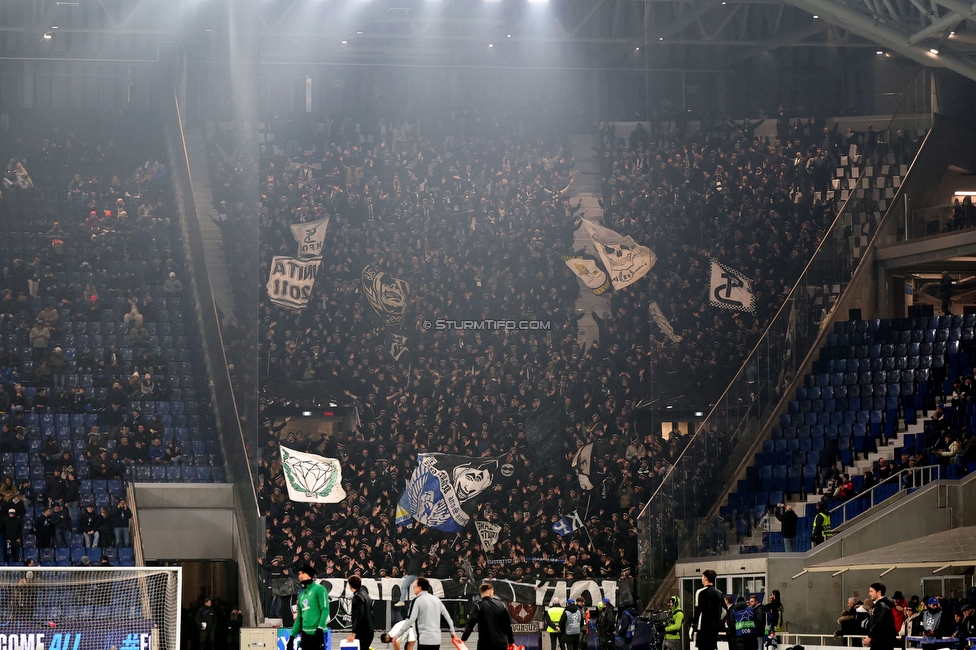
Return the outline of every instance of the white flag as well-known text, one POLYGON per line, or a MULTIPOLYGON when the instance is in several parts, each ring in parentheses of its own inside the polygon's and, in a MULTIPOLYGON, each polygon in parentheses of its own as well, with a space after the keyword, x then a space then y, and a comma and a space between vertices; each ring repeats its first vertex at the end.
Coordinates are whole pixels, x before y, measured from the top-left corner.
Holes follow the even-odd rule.
POLYGON ((307 304, 310 298, 316 274, 321 264, 321 258, 310 258, 302 259, 283 256, 275 256, 272 261, 272 265, 267 284, 267 291, 272 302, 277 305, 293 309, 303 309, 307 304))
POLYGON ((329 217, 324 218, 313 222, 303 223, 297 223, 290 226, 292 233, 298 245, 297 256, 301 258, 308 257, 318 257, 322 255, 323 251, 323 245, 329 221, 329 217))
POLYGON ((572 466, 577 469, 578 477, 581 487, 585 490, 590 490, 594 487, 589 477, 592 460, 593 446, 593 442, 580 448, 572 462, 572 466))
POLYGON ((623 289, 646 275, 656 262, 656 256, 649 248, 640 245, 630 236, 623 236, 610 229, 583 219, 583 225, 587 230, 616 290, 623 289))
POLYGON ((662 332, 671 342, 676 344, 682 341, 683 337, 675 333, 673 327, 661 310, 658 304, 652 301, 649 306, 650 314, 662 332))
POLYGON ((610 281, 606 273, 600 268, 595 259, 589 256, 581 255, 563 255, 562 258, 567 265, 580 280, 596 295, 600 295, 606 292, 610 287, 610 281))
POLYGON ((282 465, 290 499, 294 501, 316 503, 336 503, 341 501, 347 496, 341 484, 341 467, 338 460, 292 450, 281 445, 282 465))
POLYGON ((749 279, 743 273, 734 270, 720 263, 715 259, 711 259, 710 301, 713 306, 736 310, 754 311, 754 300, 749 279))
POLYGON ((482 545, 488 552, 492 552, 495 545, 498 539, 501 527, 486 521, 475 520, 475 526, 480 538, 482 545))

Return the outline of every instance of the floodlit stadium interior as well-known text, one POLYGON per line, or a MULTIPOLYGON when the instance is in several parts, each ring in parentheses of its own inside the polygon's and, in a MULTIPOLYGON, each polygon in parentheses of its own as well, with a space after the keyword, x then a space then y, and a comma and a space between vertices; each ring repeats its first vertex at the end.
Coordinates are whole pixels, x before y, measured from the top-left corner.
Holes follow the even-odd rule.
POLYGON ((773 650, 777 647, 969 648, 976 640, 976 137, 976 5, 953 0, 0 0, 0 540, 0 650, 271 650, 349 648, 451 647, 450 628, 426 621, 431 594, 443 603, 464 649, 580 650, 773 650))

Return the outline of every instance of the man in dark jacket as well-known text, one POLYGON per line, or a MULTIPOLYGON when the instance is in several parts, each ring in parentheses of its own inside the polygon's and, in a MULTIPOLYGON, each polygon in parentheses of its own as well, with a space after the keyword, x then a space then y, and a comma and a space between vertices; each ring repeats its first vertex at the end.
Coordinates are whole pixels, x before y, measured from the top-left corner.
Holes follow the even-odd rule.
POLYGON ((885 596, 886 587, 883 583, 877 582, 871 584, 869 588, 869 596, 874 603, 870 619, 868 623, 867 635, 863 640, 863 646, 869 646, 874 650, 894 650, 896 638, 896 632, 892 610, 893 602, 885 596))
POLYGON ((791 505, 778 504, 774 514, 781 524, 781 533, 784 543, 784 548, 785 552, 794 552, 794 543, 797 533, 798 516, 791 505))
POLYGON ((200 650, 213 650, 216 621, 215 613, 211 598, 207 597, 197 613, 195 618, 197 629, 199 633, 199 646, 200 650))
POLYGON ((613 650, 616 627, 617 617, 615 609, 608 598, 604 598, 597 606, 599 612, 596 623, 596 629, 598 640, 600 650, 613 650))
POLYGON ((10 507, 7 512, 7 516, 0 520, 0 532, 5 542, 4 552, 5 560, 8 564, 12 563, 19 562, 21 558, 23 518, 17 515, 17 511, 14 507, 10 507))
POLYGON ((38 548, 49 548, 53 547, 55 531, 55 523, 53 519, 51 506, 47 505, 40 516, 35 519, 33 525, 33 529, 36 536, 36 544, 38 548))
POLYGON ((693 614, 696 646, 698 650, 716 650, 720 632, 724 629, 726 613, 726 607, 722 594, 714 585, 717 574, 713 569, 707 569, 702 572, 702 579, 703 587, 696 592, 695 599, 694 616, 693 614))
POLYGON ((374 634, 372 602, 367 589, 363 587, 360 575, 350 575, 347 579, 349 587, 353 592, 351 607, 351 632, 345 641, 351 642, 355 639, 359 641, 360 650, 369 650, 374 634))
POLYGON ((730 650, 759 650, 759 640, 762 636, 763 626, 760 613, 755 610, 758 604, 753 596, 748 604, 743 597, 739 596, 735 604, 728 610, 727 619, 727 627, 729 632, 730 650))
POLYGON ((941 300, 941 308, 943 315, 951 315, 951 300, 953 293, 953 282, 948 271, 943 271, 939 286, 939 296, 941 300))
POLYGON ((462 641, 466 641, 472 633, 476 624, 479 632, 477 650, 506 650, 509 646, 514 645, 514 636, 509 612, 505 603, 495 597, 492 585, 486 582, 479 587, 481 600, 474 605, 468 617, 467 623, 462 635, 462 641))

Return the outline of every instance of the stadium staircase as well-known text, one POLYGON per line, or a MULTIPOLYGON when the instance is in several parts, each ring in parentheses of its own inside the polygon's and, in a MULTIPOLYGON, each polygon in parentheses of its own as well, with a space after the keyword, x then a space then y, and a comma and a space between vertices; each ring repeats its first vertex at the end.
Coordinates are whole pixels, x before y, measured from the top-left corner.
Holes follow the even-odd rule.
POLYGON ((186 154, 191 183, 194 205, 199 207, 198 221, 210 285, 213 297, 225 317, 233 316, 235 305, 233 291, 222 242, 222 234, 213 219, 213 198, 210 175, 206 152, 206 140, 200 129, 186 129, 186 154))
MULTIPOLYGON (((779 502, 791 503, 800 518, 795 551, 809 550, 813 516, 819 499, 817 478, 830 462, 824 459, 840 458, 834 465, 851 476, 856 492, 861 492, 865 469, 876 472, 878 459, 894 460, 904 453, 922 453, 934 440, 925 441, 919 413, 935 408, 937 398, 951 392, 952 381, 971 369, 976 313, 964 316, 950 316, 837 322, 811 372, 806 377, 763 448, 720 512, 739 521, 748 520, 750 509, 759 529, 770 533, 766 543, 759 547, 748 545, 751 550, 783 551, 779 527, 765 513, 779 502)), ((871 504, 856 496, 845 505, 838 521, 847 521, 899 492, 899 480, 878 487, 871 504)), ((955 478, 955 468, 951 465, 936 473, 943 478, 955 478)), ((969 423, 976 412, 955 415, 969 423)))
MULTIPOLYGON (((603 209, 600 203, 602 184, 597 153, 595 148, 598 143, 598 137, 591 135, 570 137, 570 145, 575 161, 575 165, 573 174, 572 203, 582 202, 583 218, 599 224, 603 217, 603 209)), ((578 323, 578 338, 580 343, 588 345, 599 341, 599 328, 593 316, 594 313, 601 317, 610 310, 609 292, 603 296, 597 296, 579 280, 580 284, 580 295, 576 302, 577 313, 583 314, 578 323)), ((576 230, 573 247, 576 252, 584 251, 592 255, 597 254, 592 242, 585 229, 581 227, 576 230)))

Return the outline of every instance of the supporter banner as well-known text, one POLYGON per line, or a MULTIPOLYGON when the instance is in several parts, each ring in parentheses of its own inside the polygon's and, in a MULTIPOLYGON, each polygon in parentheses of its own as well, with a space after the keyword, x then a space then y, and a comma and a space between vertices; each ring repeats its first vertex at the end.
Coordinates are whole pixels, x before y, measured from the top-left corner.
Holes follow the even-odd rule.
POLYGON ((556 523, 552 525, 552 530, 561 536, 566 536, 583 527, 582 520, 577 509, 559 519, 556 523))
MULTIPOLYGON (((514 582, 506 580, 491 580, 497 597, 510 602, 547 606, 554 596, 564 601, 567 597, 578 598, 584 594, 590 603, 599 603, 605 596, 613 603, 618 602, 618 582, 614 580, 603 580, 599 581, 579 579, 575 580, 554 580, 542 582, 514 582)), ((400 589, 403 578, 363 578, 362 583, 374 600, 393 601, 401 600, 400 589)), ((477 584, 447 579, 443 580, 429 578, 434 594, 437 598, 460 599, 477 594, 477 584)), ((352 594, 344 578, 317 579, 326 589, 331 601, 351 598, 352 594)), ((544 560, 540 558, 523 558, 527 562, 544 560)), ((559 562, 550 558, 549 562, 559 562)))
POLYGON ((320 257, 323 253, 323 244, 329 222, 329 217, 324 218, 313 222, 292 224, 290 227, 293 235, 298 245, 297 257, 320 257))
POLYGON ((398 361, 409 351, 407 345, 408 337, 402 334, 393 332, 389 332, 387 336, 387 350, 392 358, 396 361, 398 361))
POLYGON ((585 490, 591 490, 594 486, 590 479, 590 471, 592 459, 593 443, 590 443, 579 449, 572 462, 572 466, 577 469, 580 486, 585 490))
POLYGON ((408 523, 411 518, 425 525, 446 532, 461 532, 471 519, 465 508, 472 509, 476 498, 490 488, 499 465, 499 458, 477 458, 436 453, 418 454, 418 465, 409 481, 398 505, 396 520, 398 524, 408 523))
POLYGON ((639 245, 631 236, 623 236, 610 229, 584 219, 583 224, 593 241, 595 247, 608 273, 614 289, 619 290, 632 284, 647 274, 656 262, 656 256, 649 248, 639 245))
POLYGON ((410 288, 409 283, 382 271, 374 265, 368 264, 364 269, 361 277, 364 291, 373 309, 384 321, 388 326, 404 324, 407 305, 407 300, 410 288))
POLYGON ((518 558, 506 558, 494 560, 486 560, 487 565, 503 565, 530 562, 531 563, 565 563, 567 559, 563 558, 526 557, 522 557, 518 558))
POLYGON ((711 259, 711 268, 710 301, 713 306, 736 310, 754 311, 754 300, 749 279, 742 273, 729 268, 715 259, 711 259))
POLYGON ((673 327, 661 310, 658 304, 652 301, 650 304, 649 309, 651 316, 662 332, 671 342, 676 344, 682 341, 683 337, 675 333, 673 327))
POLYGON ((498 539, 501 527, 486 521, 475 521, 475 526, 480 538, 482 545, 488 552, 492 552, 495 545, 498 539))
POLYGON ((316 275, 321 263, 321 258, 311 259, 302 259, 283 256, 275 256, 272 261, 272 265, 267 286, 268 295, 273 303, 279 306, 294 309, 304 309, 307 305, 311 295, 316 275))
POLYGON ((563 255, 561 258, 573 272, 596 295, 601 295, 611 288, 611 284, 608 276, 599 266, 596 260, 592 256, 586 255, 563 255))
POLYGON ((281 446, 282 465, 287 485, 289 497, 292 501, 315 503, 338 503, 347 495, 341 485, 341 466, 338 460, 297 451, 281 446))

